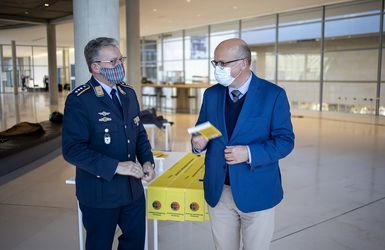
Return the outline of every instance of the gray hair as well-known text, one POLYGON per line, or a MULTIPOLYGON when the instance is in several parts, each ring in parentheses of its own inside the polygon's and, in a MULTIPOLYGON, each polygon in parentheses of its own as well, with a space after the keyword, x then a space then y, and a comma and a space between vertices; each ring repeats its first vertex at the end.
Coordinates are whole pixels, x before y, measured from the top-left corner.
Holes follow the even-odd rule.
POLYGON ((249 67, 251 63, 251 51, 247 44, 243 44, 239 46, 240 55, 241 57, 246 59, 248 63, 249 67))
POLYGON ((118 42, 113 38, 103 37, 100 37, 93 39, 88 42, 84 49, 84 55, 90 72, 92 73, 91 66, 92 64, 99 55, 99 52, 101 48, 108 46, 113 46, 118 47, 118 42))

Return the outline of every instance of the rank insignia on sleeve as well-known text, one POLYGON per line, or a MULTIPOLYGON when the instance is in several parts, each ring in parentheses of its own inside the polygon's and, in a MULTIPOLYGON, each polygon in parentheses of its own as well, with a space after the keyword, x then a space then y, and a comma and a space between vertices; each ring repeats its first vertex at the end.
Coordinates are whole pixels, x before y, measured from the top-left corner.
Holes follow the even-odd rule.
POLYGON ((113 120, 111 118, 107 117, 103 117, 98 120, 101 122, 107 122, 113 120))
POLYGON ((101 86, 95 86, 95 92, 97 97, 101 97, 104 96, 104 92, 101 86))
POLYGON ((139 125, 140 119, 137 115, 133 120, 133 121, 137 127, 139 125))

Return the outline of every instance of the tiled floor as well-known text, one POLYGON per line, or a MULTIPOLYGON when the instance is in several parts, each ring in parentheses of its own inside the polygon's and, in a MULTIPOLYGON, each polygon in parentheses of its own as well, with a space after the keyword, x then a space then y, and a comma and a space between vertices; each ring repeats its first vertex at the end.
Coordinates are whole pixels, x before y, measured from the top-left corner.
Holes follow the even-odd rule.
MULTIPOLYGON (((281 162, 281 167, 286 199, 277 207, 276 227, 271 250, 346 250, 385 250, 385 117, 379 118, 336 114, 301 112, 293 111, 293 120, 296 136, 296 146, 294 152, 281 162)), ((66 163, 58 151, 43 159, 0 179, 0 249, 9 250, 62 250, 78 249, 76 203, 73 186, 66 185, 64 180, 74 174, 74 169, 66 163)), ((15 99, 12 94, 0 94, 1 114, 0 131, 20 121, 45 121, 52 110, 62 111, 65 94, 60 95, 59 107, 47 107, 48 94, 39 93, 35 94, 21 94, 15 99)), ((189 249, 214 249, 210 229, 208 223, 176 222, 159 222, 159 246, 160 250, 189 249)), ((190 146, 186 128, 193 125, 197 115, 166 114, 165 117, 175 122, 172 131, 172 149, 176 151, 188 151, 190 146)), ((164 132, 157 132, 156 148, 162 149, 164 132)))

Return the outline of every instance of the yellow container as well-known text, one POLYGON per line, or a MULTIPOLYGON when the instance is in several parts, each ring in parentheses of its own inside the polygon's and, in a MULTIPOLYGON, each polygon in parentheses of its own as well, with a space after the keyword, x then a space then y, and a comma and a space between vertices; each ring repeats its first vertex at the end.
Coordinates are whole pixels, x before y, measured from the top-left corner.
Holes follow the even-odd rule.
POLYGON ((167 201, 166 203, 167 195, 167 191, 166 187, 172 183, 176 179, 178 172, 182 171, 182 169, 189 161, 193 160, 193 156, 189 155, 186 155, 158 178, 148 186, 147 195, 147 215, 149 219, 167 220, 167 201))
POLYGON ((194 221, 203 221, 204 219, 205 199, 204 201, 203 187, 204 165, 204 157, 199 157, 195 163, 197 167, 194 172, 192 180, 185 190, 185 220, 194 221))
POLYGON ((202 156, 189 153, 182 158, 154 182, 150 184, 148 188, 147 205, 148 217, 149 219, 183 221, 185 220, 197 221, 203 221, 204 217, 205 205, 203 194, 203 183, 202 181, 204 173, 204 157, 202 156))
POLYGON ((196 155, 191 154, 191 158, 187 161, 182 161, 182 167, 178 168, 179 169, 175 174, 176 177, 173 182, 168 185, 166 189, 166 204, 167 206, 166 211, 167 215, 166 216, 168 220, 184 221, 185 217, 185 194, 187 190, 186 188, 193 179, 193 175, 197 170, 200 165, 196 164, 197 160, 203 158, 196 155))

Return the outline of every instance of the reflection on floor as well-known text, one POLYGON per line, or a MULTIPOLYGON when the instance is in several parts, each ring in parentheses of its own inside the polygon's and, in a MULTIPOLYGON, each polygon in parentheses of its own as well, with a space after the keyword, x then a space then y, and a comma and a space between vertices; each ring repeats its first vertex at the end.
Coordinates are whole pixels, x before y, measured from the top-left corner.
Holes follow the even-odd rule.
MULTIPOLYGON (((380 118, 334 114, 303 113, 293 112, 293 120, 296 136, 296 146, 294 152, 281 162, 282 175, 285 191, 285 199, 277 208, 276 227, 271 250, 286 250, 331 249, 335 250, 352 249, 385 250, 385 117, 380 118)), ((0 179, 0 249, 15 250, 33 249, 40 250, 61 250, 78 249, 76 206, 74 187, 65 184, 65 180, 74 174, 74 169, 65 162, 59 151, 21 170, 0 179)), ((209 223, 171 222, 159 222, 159 248, 168 250, 181 249, 214 249, 209 223)), ((1 130, 11 126, 17 121, 35 121, 47 120, 51 110, 47 104, 48 94, 21 94, 16 98, 18 105, 14 103, 15 98, 10 94, 1 94, 1 130)), ((165 117, 175 122, 172 129, 172 150, 177 151, 190 151, 190 145, 186 128, 193 125, 197 115, 165 114, 165 117)), ((163 148, 164 132, 158 131, 155 148, 163 148)), ((60 98, 58 110, 62 112, 65 93, 60 98)))

